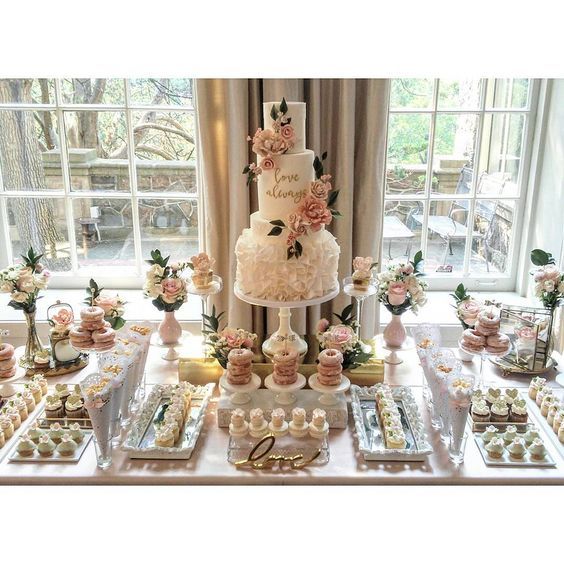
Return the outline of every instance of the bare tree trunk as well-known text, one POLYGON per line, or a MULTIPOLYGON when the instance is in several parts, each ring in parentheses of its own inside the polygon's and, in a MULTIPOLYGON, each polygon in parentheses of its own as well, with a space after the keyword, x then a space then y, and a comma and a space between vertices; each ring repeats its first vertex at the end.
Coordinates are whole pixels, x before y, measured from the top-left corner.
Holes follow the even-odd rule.
MULTIPOLYGON (((0 115, 0 152, 4 187, 9 190, 45 190, 45 185, 41 152, 35 129, 34 117, 31 111, 2 111, 0 115)), ((56 270, 69 270, 70 264, 69 256, 61 256, 56 244, 65 241, 56 226, 53 202, 46 198, 21 198, 13 199, 12 206, 20 239, 24 250, 32 246, 36 252, 45 254, 44 263, 50 268, 56 270)), ((6 103, 13 100, 26 103, 31 102, 31 80, 0 79, 0 103, 6 103)))

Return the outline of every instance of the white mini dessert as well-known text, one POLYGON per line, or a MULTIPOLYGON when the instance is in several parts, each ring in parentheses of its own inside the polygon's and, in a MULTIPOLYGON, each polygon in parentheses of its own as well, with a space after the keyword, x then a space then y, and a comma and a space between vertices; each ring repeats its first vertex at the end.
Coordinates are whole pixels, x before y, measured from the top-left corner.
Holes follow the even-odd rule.
POLYGON ((229 426, 229 431, 231 436, 238 437, 243 437, 248 433, 249 427, 248 423, 245 420, 245 413, 242 409, 238 408, 233 410, 231 416, 231 422, 229 426))
POLYGON ((296 438, 300 438, 306 436, 308 433, 309 428, 308 424, 306 420, 306 411, 302 408, 297 407, 292 410, 292 420, 289 424, 289 431, 292 436, 296 438))
POLYGON ((314 438, 321 439, 325 437, 328 433, 329 429, 329 425, 326 420, 326 411, 317 408, 313 410, 311 423, 309 425, 309 432, 310 436, 314 438))
POLYGON ((271 433, 276 437, 285 436, 283 435, 287 434, 289 425, 285 420, 285 411, 281 408, 275 408, 271 413, 271 421, 268 426, 271 433))
POLYGON ((261 438, 265 436, 268 432, 268 424, 264 417, 263 410, 260 408, 256 408, 249 411, 250 419, 249 432, 252 438, 261 438))

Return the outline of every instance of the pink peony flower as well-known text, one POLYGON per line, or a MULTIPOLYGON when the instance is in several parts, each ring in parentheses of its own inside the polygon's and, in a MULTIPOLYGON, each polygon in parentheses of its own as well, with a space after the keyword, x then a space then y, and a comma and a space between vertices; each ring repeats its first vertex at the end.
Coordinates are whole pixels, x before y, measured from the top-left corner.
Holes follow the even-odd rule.
POLYGON ((401 305, 405 302, 407 295, 407 289, 405 283, 400 281, 393 281, 389 283, 387 293, 388 298, 388 302, 393 306, 397 306, 401 305))
POLYGON ((344 325, 335 325, 325 336, 325 348, 333 348, 342 352, 356 343, 357 339, 354 331, 350 326, 344 325))
POLYGON ((281 129, 280 133, 283 138, 288 141, 293 141, 295 137, 295 132, 292 126, 290 125, 283 125, 281 129))
POLYGON ((106 294, 102 294, 94 300, 94 304, 99 307, 100 307, 104 310, 105 316, 109 316, 113 310, 117 308, 118 304, 118 300, 117 296, 110 296, 106 294))
POLYGON ((353 260, 353 270, 370 271, 371 266, 374 262, 373 257, 355 257, 353 260))
POLYGON ((268 157, 266 157, 261 161, 260 166, 263 170, 272 170, 275 168, 275 164, 272 158, 268 157))
POLYGON ((471 327, 472 327, 476 324, 477 318, 483 306, 477 301, 471 298, 463 301, 459 304, 457 309, 459 318, 465 323, 471 327))
POLYGON ((323 318, 318 321, 317 326, 317 332, 322 333, 323 333, 327 330, 329 326, 329 322, 327 319, 323 318))
POLYGON ((332 217, 331 213, 327 206, 326 202, 308 195, 302 202, 296 213, 301 215, 305 224, 310 226, 313 231, 316 232, 320 230, 322 226, 331 223, 332 217))
POLYGON ((184 288, 184 284, 182 280, 178 278, 166 278, 162 280, 161 284, 163 292, 165 298, 175 301, 182 295, 184 288))
POLYGON ((286 140, 278 133, 268 129, 266 131, 259 128, 253 138, 252 151, 263 157, 269 157, 273 155, 282 154, 288 150, 289 146, 286 140))
POLYGON ((309 188, 310 194, 314 197, 322 200, 326 199, 329 191, 330 191, 331 187, 330 183, 325 183, 319 180, 318 180, 311 183, 309 188))
POLYGON ((551 280, 555 282, 559 282, 560 280, 561 274, 557 267, 553 265, 547 265, 545 266, 544 267, 544 278, 547 280, 551 280))
POLYGON ((543 269, 540 269, 536 271, 533 276, 535 282, 539 282, 543 281, 545 277, 545 273, 543 269))

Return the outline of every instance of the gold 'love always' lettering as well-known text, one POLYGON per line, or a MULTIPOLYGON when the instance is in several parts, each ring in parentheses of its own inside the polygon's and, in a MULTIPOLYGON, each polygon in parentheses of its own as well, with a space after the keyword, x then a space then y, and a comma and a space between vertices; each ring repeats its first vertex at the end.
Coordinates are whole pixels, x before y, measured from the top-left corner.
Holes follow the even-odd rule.
POLYGON ((275 183, 271 189, 267 190, 267 195, 275 199, 286 199, 291 198, 297 205, 306 194, 306 189, 294 190, 290 188, 286 188, 283 184, 290 184, 299 181, 299 174, 295 173, 291 174, 281 174, 280 168, 276 168, 274 171, 274 177, 275 183))

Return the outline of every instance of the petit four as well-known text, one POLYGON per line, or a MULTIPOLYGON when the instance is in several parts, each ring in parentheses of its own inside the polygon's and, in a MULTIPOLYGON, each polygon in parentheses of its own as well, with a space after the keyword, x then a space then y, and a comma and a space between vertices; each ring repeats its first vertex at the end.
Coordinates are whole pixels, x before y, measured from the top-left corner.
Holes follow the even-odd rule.
POLYGON ((292 410, 292 419, 289 425, 289 431, 292 436, 298 438, 306 436, 308 433, 308 424, 306 420, 306 412, 303 408, 297 407, 292 410))
POLYGON ((271 420, 268 426, 270 432, 276 437, 285 435, 288 431, 288 424, 285 420, 285 411, 281 408, 275 408, 271 413, 271 420))
POLYGON ((263 410, 260 408, 253 408, 249 414, 250 418, 249 431, 250 435, 254 438, 261 438, 265 436, 268 432, 268 424, 264 417, 263 410))
POLYGON ((249 426, 245 419, 245 413, 242 409, 238 408, 233 410, 231 414, 231 420, 229 426, 229 431, 230 435, 236 437, 240 437, 245 436, 248 432, 249 426))
POLYGON ((329 425, 326 420, 326 412, 321 409, 317 408, 313 410, 312 419, 309 425, 309 433, 312 438, 321 439, 328 435, 329 429, 329 425))

